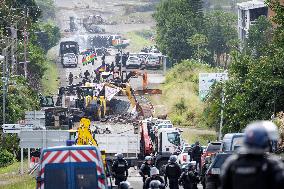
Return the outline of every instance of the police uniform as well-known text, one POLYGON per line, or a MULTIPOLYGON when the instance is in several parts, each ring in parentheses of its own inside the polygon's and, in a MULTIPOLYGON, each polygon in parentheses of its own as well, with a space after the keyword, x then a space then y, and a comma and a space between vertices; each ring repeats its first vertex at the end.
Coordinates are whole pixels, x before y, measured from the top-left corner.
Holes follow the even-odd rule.
POLYGON ((221 181, 222 189, 249 189, 253 188, 260 189, 279 189, 284 187, 284 168, 283 164, 280 160, 275 157, 271 156, 266 157, 266 155, 262 154, 257 155, 255 154, 236 154, 229 157, 222 168, 221 177, 221 181))
POLYGON ((165 174, 165 180, 167 184, 167 177, 169 180, 169 188, 172 189, 176 189, 180 188, 178 186, 178 180, 181 174, 181 170, 180 166, 176 163, 171 162, 166 165, 165 174))
POLYGON ((126 160, 122 159, 117 159, 119 160, 115 160, 112 166, 112 171, 114 174, 115 181, 115 185, 119 185, 121 181, 126 181, 128 176, 128 164, 126 160))

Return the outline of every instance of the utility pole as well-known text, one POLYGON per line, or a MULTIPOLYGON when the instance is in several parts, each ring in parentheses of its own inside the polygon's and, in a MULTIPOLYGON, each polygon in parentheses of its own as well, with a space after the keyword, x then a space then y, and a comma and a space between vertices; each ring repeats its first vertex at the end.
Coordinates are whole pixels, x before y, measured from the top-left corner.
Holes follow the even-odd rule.
POLYGON ((218 140, 221 141, 222 137, 223 120, 224 118, 224 109, 225 103, 224 90, 223 85, 222 83, 222 88, 221 97, 222 95, 221 99, 222 97, 221 113, 220 124, 219 129, 219 133, 218 140))
POLYGON ((6 122, 5 118, 6 116, 5 117, 6 110, 5 112, 6 106, 6 85, 7 81, 6 72, 7 56, 7 50, 5 47, 2 51, 2 54, 4 57, 2 64, 2 84, 3 82, 2 87, 2 93, 3 97, 2 100, 3 98, 2 105, 2 119, 4 125, 6 122))
POLYGON ((28 39, 27 26, 28 10, 28 9, 25 5, 24 10, 25 8, 25 19, 24 34, 24 75, 26 79, 27 77, 27 47, 28 39))

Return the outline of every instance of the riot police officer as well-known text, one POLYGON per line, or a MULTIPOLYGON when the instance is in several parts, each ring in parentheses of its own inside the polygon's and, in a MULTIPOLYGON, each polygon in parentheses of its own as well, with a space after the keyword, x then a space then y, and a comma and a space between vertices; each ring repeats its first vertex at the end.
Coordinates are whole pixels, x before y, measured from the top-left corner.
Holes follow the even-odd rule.
POLYGON ((165 172, 165 183, 167 186, 167 182, 169 179, 169 188, 172 189, 178 189, 178 180, 181 174, 181 170, 180 166, 176 163, 177 159, 177 156, 175 155, 171 155, 169 159, 169 163, 166 165, 165 172))
POLYGON ((143 184, 144 184, 147 177, 150 177, 150 171, 153 166, 152 165, 152 158, 151 156, 147 156, 145 157, 145 161, 141 166, 139 172, 140 176, 141 175, 143 179, 143 184))
POLYGON ((165 188, 165 184, 163 179, 160 175, 159 177, 159 171, 156 167, 152 167, 150 171, 150 177, 148 177, 145 181, 144 187, 145 189, 149 189, 150 187, 150 183, 155 180, 159 181, 160 183, 161 181, 161 185, 160 188, 163 189, 165 188))
POLYGON ((122 181, 126 181, 128 176, 128 164, 126 160, 124 159, 123 154, 120 153, 115 156, 117 156, 117 160, 115 160, 112 166, 112 170, 113 176, 115 179, 115 186, 116 184, 118 186, 122 181))
POLYGON ((195 166, 193 164, 189 163, 185 169, 185 170, 181 175, 178 182, 179 182, 179 184, 183 186, 184 189, 197 189, 197 185, 199 181, 198 174, 195 169, 195 166))
POLYGON ((232 188, 235 189, 249 189, 253 188, 262 189, 278 189, 283 188, 284 184, 284 168, 283 164, 279 159, 267 154, 269 147, 269 142, 272 140, 278 139, 278 135, 277 128, 275 124, 269 121, 259 121, 251 123, 247 126, 245 130, 244 143, 244 147, 240 148, 238 154, 233 155, 226 160, 221 170, 221 187, 224 189, 232 188))

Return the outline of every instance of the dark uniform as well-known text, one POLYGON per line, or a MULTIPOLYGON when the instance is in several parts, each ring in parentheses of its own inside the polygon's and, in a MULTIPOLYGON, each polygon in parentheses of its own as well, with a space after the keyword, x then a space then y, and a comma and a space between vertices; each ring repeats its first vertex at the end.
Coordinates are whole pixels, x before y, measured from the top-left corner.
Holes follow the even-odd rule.
POLYGON ((197 189, 197 185, 199 181, 199 179, 197 175, 199 174, 193 170, 188 170, 190 171, 186 171, 182 173, 179 179, 179 184, 181 184, 182 185, 184 189, 197 189))
POLYGON ((112 166, 112 169, 113 175, 115 179, 115 185, 119 185, 121 181, 126 181, 128 176, 128 164, 126 160, 122 159, 119 159, 115 160, 112 166))
POLYGON ((221 169, 221 188, 226 189, 249 189, 253 188, 258 189, 284 189, 284 166, 279 158, 268 155, 267 153, 269 149, 269 143, 272 141, 277 141, 279 138, 278 128, 273 122, 269 121, 257 121, 249 124, 245 129, 243 142, 244 146, 239 149, 238 154, 233 155, 228 158, 223 165, 221 169))
POLYGON ((162 177, 158 175, 154 175, 156 176, 149 177, 146 179, 144 187, 145 189, 149 189, 150 187, 150 185, 151 181, 156 180, 160 181, 162 184, 164 186, 160 188, 164 189, 164 187, 165 189, 164 184, 165 183, 162 177))
POLYGON ((283 164, 280 160, 275 157, 270 157, 272 156, 267 157, 263 154, 255 155, 257 154, 236 154, 238 155, 233 155, 227 160, 222 168, 221 179, 221 184, 223 189, 249 189, 253 188, 258 189, 279 189, 284 187, 284 168, 283 164))
POLYGON ((199 144, 199 142, 196 142, 196 145, 192 148, 191 159, 191 160, 196 161, 196 169, 198 165, 199 170, 201 170, 201 157, 203 153, 203 149, 202 148, 199 144))
POLYGON ((181 170, 180 166, 176 163, 171 162, 167 164, 165 170, 165 183, 167 183, 167 179, 169 179, 169 188, 172 189, 176 189, 180 188, 178 186, 178 180, 181 174, 181 170))
POLYGON ((147 163, 148 162, 146 162, 142 164, 140 168, 139 173, 143 178, 143 183, 145 183, 146 178, 149 177, 150 177, 150 171, 153 166, 152 165, 147 163))

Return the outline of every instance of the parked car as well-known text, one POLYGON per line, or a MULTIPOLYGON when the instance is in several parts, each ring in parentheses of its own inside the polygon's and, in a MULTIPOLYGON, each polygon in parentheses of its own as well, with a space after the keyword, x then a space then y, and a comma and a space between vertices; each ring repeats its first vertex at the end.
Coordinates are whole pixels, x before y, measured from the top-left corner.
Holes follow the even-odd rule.
POLYGON ((183 147, 180 154, 178 156, 178 163, 182 165, 183 164, 190 162, 190 155, 188 155, 188 151, 189 151, 193 148, 190 146, 183 146, 183 147))
POLYGON ((203 165, 205 161, 205 159, 207 156, 211 156, 215 154, 216 153, 221 151, 221 144, 223 143, 219 142, 210 142, 205 149, 202 156, 201 157, 201 165, 203 165))
POLYGON ((206 173, 205 177, 205 181, 206 189, 215 189, 219 188, 221 184, 220 182, 220 178, 219 178, 221 170, 221 167, 229 156, 233 154, 229 152, 230 153, 220 153, 216 154, 213 160, 206 173))
POLYGON ((129 67, 136 68, 140 68, 141 67, 141 63, 138 57, 136 56, 130 56, 126 62, 126 68, 131 68, 129 67))
POLYGON ((153 68, 160 69, 161 65, 160 62, 160 58, 158 56, 150 55, 149 55, 146 60, 146 64, 145 65, 146 69, 151 68, 153 68))
POLYGON ((230 151, 234 151, 238 148, 243 145, 243 141, 244 133, 227 133, 229 134, 225 134, 222 141, 222 150, 223 152, 230 151))

